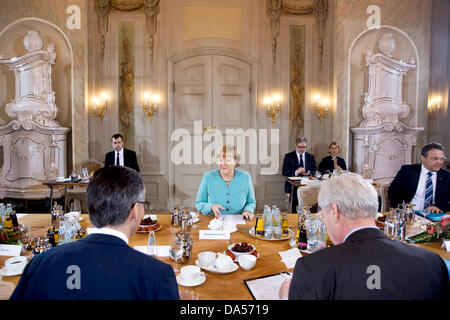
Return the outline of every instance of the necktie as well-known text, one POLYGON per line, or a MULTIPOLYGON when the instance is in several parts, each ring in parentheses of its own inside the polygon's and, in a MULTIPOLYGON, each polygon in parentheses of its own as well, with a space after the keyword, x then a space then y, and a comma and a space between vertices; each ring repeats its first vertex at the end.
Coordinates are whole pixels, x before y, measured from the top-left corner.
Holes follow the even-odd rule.
POLYGON ((120 165, 120 157, 118 152, 117 151, 116 165, 120 165))
POLYGON ((302 153, 299 157, 300 157, 300 167, 304 167, 303 157, 302 153))
POLYGON ((428 172, 427 174, 426 187, 425 194, 424 209, 427 208, 432 205, 433 195, 433 186, 432 177, 432 172, 428 172))

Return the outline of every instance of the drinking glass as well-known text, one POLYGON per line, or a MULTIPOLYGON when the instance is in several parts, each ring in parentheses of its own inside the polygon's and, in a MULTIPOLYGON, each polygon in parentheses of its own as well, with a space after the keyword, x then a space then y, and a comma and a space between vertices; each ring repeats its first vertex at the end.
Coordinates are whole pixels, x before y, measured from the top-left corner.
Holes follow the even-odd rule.
POLYGON ((177 266, 178 260, 182 257, 183 253, 183 249, 179 243, 178 240, 178 238, 173 234, 171 237, 170 243, 169 246, 169 254, 171 258, 175 261, 175 266, 174 271, 176 275, 179 271, 178 267, 177 266))

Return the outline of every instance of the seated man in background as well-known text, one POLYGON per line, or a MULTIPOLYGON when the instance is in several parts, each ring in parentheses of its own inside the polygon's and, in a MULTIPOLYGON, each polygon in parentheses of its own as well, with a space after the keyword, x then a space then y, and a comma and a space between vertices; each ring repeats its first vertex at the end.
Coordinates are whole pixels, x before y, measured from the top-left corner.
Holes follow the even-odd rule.
POLYGON ((25 299, 30 300, 52 300, 60 299, 64 300, 117 299, 123 300, 138 299, 162 299, 166 300, 179 299, 179 294, 176 279, 171 266, 128 246, 128 240, 136 231, 139 224, 144 215, 145 193, 144 184, 138 172, 122 166, 111 166, 99 169, 89 183, 87 190, 87 199, 90 221, 96 228, 86 237, 78 241, 57 246, 36 256, 28 263, 12 296, 12 300, 25 299))
MULTIPOLYGON (((300 137, 295 140, 295 150, 286 154, 285 154, 282 171, 282 175, 287 177, 296 176, 302 176, 315 175, 317 168, 314 156, 306 151, 308 140, 304 137, 300 137)), ((286 181, 285 184, 285 193, 289 198, 292 192, 293 198, 289 200, 292 202, 291 212, 296 212, 296 207, 298 203, 297 191, 297 187, 292 191, 292 185, 286 181)))
POLYGON ((388 190, 388 194, 391 207, 395 208, 404 201, 415 205, 413 209, 420 210, 424 210, 430 212, 450 212, 450 173, 442 168, 445 157, 445 149, 440 143, 431 143, 422 147, 421 156, 422 164, 403 165, 397 174, 388 190))
POLYGON ((445 298, 448 293, 448 273, 443 259, 433 252, 398 241, 391 240, 374 225, 378 207, 378 197, 375 188, 358 175, 351 173, 345 173, 322 184, 318 198, 329 237, 335 245, 297 259, 292 279, 284 283, 280 290, 280 298, 284 299, 288 295, 290 299, 366 299, 434 299, 445 298))

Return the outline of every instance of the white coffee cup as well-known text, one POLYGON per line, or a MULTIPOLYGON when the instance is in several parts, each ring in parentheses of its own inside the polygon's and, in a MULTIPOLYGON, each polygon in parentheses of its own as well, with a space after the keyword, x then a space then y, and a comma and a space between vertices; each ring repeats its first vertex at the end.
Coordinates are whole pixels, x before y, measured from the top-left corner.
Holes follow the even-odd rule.
POLYGON ((215 266, 220 270, 226 271, 227 270, 231 269, 233 265, 233 261, 232 258, 227 255, 219 253, 218 252, 215 262, 215 266))
POLYGON ((14 257, 6 260, 5 263, 6 270, 11 273, 17 273, 22 272, 25 267, 27 263, 27 257, 23 256, 17 256, 19 257, 14 257))
POLYGON ((190 265, 189 265, 181 268, 180 272, 182 279, 188 282, 192 282, 196 281, 202 276, 204 276, 204 274, 198 266, 190 265))
POLYGON ((255 266, 257 258, 253 255, 249 254, 245 255, 240 255, 238 258, 239 265, 245 270, 249 270, 253 268, 255 266))
POLYGON ((207 266, 213 263, 216 257, 216 253, 211 251, 202 251, 204 252, 201 252, 197 255, 198 259, 198 260, 201 266, 207 266))

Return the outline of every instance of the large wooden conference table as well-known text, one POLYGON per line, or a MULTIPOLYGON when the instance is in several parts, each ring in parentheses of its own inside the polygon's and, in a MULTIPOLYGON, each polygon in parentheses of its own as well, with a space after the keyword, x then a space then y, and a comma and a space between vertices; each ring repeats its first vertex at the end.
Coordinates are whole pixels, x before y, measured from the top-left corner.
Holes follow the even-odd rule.
MULTIPOLYGON (((205 271, 207 280, 200 286, 187 288, 179 286, 180 290, 186 289, 193 290, 200 295, 200 300, 249 300, 253 299, 243 280, 269 275, 285 271, 292 272, 293 269, 287 269, 278 252, 290 249, 289 240, 279 241, 256 240, 245 230, 239 230, 231 235, 232 243, 245 241, 256 246, 260 256, 254 268, 248 271, 239 267, 235 272, 227 274, 216 274, 205 271)), ((191 237, 194 241, 193 257, 187 264, 195 264, 198 252, 205 251, 222 252, 226 250, 228 240, 199 240, 199 230, 208 230, 207 225, 213 216, 201 216, 191 232, 191 237)), ((44 236, 50 224, 50 214, 30 214, 19 219, 19 223, 32 227, 32 236, 44 236)), ((169 245, 170 234, 176 232, 178 228, 173 228, 170 223, 170 215, 166 213, 152 213, 157 215, 158 221, 162 227, 156 234, 157 245, 169 245)), ((445 259, 450 259, 450 253, 441 248, 441 240, 428 243, 417 245, 438 254, 445 259)), ((135 233, 129 240, 130 247, 147 245, 148 235, 135 233)), ((293 229, 297 227, 297 214, 288 214, 289 226, 293 229)), ((10 282, 17 286, 20 276, 13 277, 3 277, 3 281, 10 282)), ((244 225, 238 225, 238 228, 247 229, 253 227, 255 222, 255 218, 244 225)), ((88 215, 82 215, 83 219, 80 224, 84 227, 90 227, 88 215)), ((160 260, 174 266, 174 261, 167 257, 159 257, 160 260)), ((0 267, 4 266, 4 261, 9 257, 0 257, 0 267)), ((178 264, 179 269, 184 265, 178 264)))

